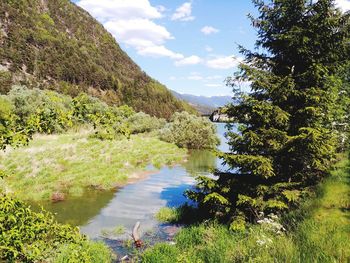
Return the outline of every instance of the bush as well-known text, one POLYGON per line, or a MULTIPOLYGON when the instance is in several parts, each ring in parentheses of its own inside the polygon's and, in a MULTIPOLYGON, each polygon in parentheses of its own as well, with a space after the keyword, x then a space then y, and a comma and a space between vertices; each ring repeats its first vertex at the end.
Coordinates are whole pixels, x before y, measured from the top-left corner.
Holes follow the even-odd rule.
POLYGON ((117 139, 123 136, 129 139, 130 135, 130 131, 128 125, 124 116, 118 115, 122 112, 118 112, 118 108, 113 108, 111 107, 106 110, 104 114, 98 113, 90 117, 95 129, 95 134, 91 136, 102 140, 112 140, 117 139))
POLYGON ((66 225, 57 224, 52 214, 43 211, 39 213, 33 212, 28 206, 21 202, 7 196, 0 195, 0 261, 13 262, 45 262, 55 260, 57 258, 59 262, 111 262, 111 252, 104 246, 100 244, 95 244, 89 241, 79 233, 79 229, 66 225), (80 257, 86 261, 79 261, 80 257))
POLYGON ((130 117, 128 120, 129 125, 131 133, 133 134, 149 132, 160 129, 164 127, 166 123, 165 119, 158 119, 157 117, 153 117, 145 113, 141 112, 139 112, 130 117))
POLYGON ((219 143, 219 139, 216 134, 216 128, 208 119, 192 115, 186 112, 180 113, 175 113, 172 118, 170 123, 165 126, 165 128, 161 130, 160 134, 160 138, 166 142, 175 143, 177 146, 192 149, 212 149, 216 147, 219 143))
POLYGON ((28 130, 17 125, 18 117, 14 113, 14 108, 10 101, 6 97, 2 96, 0 98, 0 150, 5 149, 7 145, 11 145, 15 146, 20 145, 27 143, 30 137, 30 133, 28 130))
MULTIPOLYGON (((36 89, 30 89, 20 86, 14 86, 11 90, 8 95, 3 97, 4 102, 2 105, 3 113, 0 130, 3 135, 1 138, 3 141, 7 140, 10 144, 14 144, 5 138, 4 132, 10 133, 14 129, 12 126, 16 126, 20 130, 26 131, 31 134, 36 132, 49 134, 62 132, 80 123, 92 124, 96 131, 94 137, 102 139, 116 139, 121 135, 129 137, 130 132, 126 120, 136 113, 128 106, 123 106, 119 107, 109 106, 97 98, 82 93, 74 99, 68 96, 62 95, 52 91, 36 89), (9 119, 11 115, 11 126, 8 120, 5 120, 5 114, 9 119), (4 107, 11 108, 11 114, 5 112, 10 111, 4 107)), ((22 134, 17 132, 13 134, 22 134)))
POLYGON ((81 93, 81 94, 73 99, 74 116, 77 120, 78 122, 83 123, 88 123, 94 121, 94 116, 99 115, 103 116, 106 112, 108 109, 108 105, 97 98, 88 95, 84 93, 81 93))
POLYGON ((32 132, 49 133, 61 132, 73 126, 73 113, 72 100, 70 97, 62 95, 52 91, 35 89, 30 89, 20 86, 13 86, 7 97, 14 107, 14 114, 18 117, 18 121, 21 126, 31 130, 32 132))

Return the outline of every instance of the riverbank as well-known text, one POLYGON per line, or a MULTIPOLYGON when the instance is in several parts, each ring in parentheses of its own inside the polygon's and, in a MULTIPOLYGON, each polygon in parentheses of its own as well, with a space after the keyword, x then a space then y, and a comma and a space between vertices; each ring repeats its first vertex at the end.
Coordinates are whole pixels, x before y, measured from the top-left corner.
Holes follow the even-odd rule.
MULTIPOLYGON (((318 187, 315 196, 305 201, 300 208, 290 213, 284 219, 278 219, 274 216, 268 217, 257 225, 252 226, 244 232, 232 232, 225 226, 214 223, 208 223, 188 227, 180 231, 175 239, 176 245, 160 244, 147 250, 142 256, 142 262, 252 262, 348 262, 350 258, 350 248, 348 244, 350 232, 350 197, 350 161, 345 156, 333 169, 330 176, 323 181, 318 187)), ((169 217, 173 217, 172 212, 169 217)))
POLYGON ((92 131, 81 131, 55 135, 35 135, 33 139, 28 146, 15 149, 9 149, 5 152, 0 152, 0 168, 8 175, 3 181, 1 189, 5 193, 15 193, 19 199, 35 201, 48 200, 58 201, 71 197, 83 196, 85 188, 101 189, 105 190, 114 188, 145 177, 154 170, 166 165, 176 164, 184 160, 187 155, 187 151, 172 144, 161 141, 157 138, 144 134, 132 135, 130 139, 112 140, 101 140, 91 137, 92 131))

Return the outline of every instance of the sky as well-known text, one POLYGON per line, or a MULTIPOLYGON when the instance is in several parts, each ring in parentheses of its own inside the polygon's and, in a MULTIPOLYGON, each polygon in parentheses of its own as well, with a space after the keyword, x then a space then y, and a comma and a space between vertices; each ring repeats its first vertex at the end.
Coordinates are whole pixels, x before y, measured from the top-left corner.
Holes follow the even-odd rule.
MULTIPOLYGON (((232 88, 225 85, 225 79, 237 71, 237 66, 242 59, 241 55, 238 50, 238 45, 242 45, 246 48, 253 49, 256 39, 256 32, 250 24, 247 14, 257 15, 254 5, 248 0, 97 0, 72 0, 78 5, 87 11, 100 22, 115 38, 122 48, 146 73, 171 89, 181 93, 208 96, 217 96, 232 95, 232 88)), ((336 0, 338 6, 344 10, 350 10, 350 0, 336 0)))

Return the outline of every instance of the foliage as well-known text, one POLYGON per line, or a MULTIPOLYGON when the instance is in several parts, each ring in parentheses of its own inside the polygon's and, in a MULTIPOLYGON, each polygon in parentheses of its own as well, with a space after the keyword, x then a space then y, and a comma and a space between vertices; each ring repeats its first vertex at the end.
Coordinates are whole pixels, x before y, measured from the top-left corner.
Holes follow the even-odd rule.
POLYGON ((10 100, 14 108, 14 113, 18 118, 18 124, 34 133, 34 132, 47 133, 55 133, 64 131, 73 126, 73 113, 72 100, 70 97, 62 95, 52 91, 35 89, 31 89, 21 86, 14 86, 10 91, 6 97, 10 100))
POLYGON ((108 110, 108 105, 97 98, 93 97, 90 96, 85 93, 80 93, 78 96, 73 99, 72 104, 73 102, 74 112, 73 114, 79 123, 89 123, 94 122, 96 127, 96 122, 98 122, 97 117, 98 116, 103 116, 108 110))
POLYGON ((0 71, 0 92, 5 93, 12 84, 25 84, 29 86, 48 88, 74 96, 82 92, 98 97, 110 105, 119 105, 128 104, 137 111, 143 111, 154 116, 168 118, 176 111, 188 110, 194 112, 193 108, 187 104, 175 98, 166 87, 151 78, 137 66, 119 46, 111 34, 106 31, 103 26, 87 13, 72 2, 67 0, 54 1, 26 0, 17 1, 5 0, 0 2, 0 18, 2 25, 0 60, 1 64, 9 65, 8 72, 0 71))
POLYGON ((4 71, 0 69, 0 94, 2 94, 7 93, 10 89, 12 85, 12 74, 10 72, 6 71, 4 71))
POLYGON ((142 112, 140 112, 135 114, 128 119, 128 122, 129 128, 132 134, 139 133, 151 132, 151 131, 160 129, 164 127, 166 123, 165 119, 160 119, 151 116, 142 112))
POLYGON ((30 130, 26 128, 22 128, 18 123, 19 117, 14 114, 14 108, 10 101, 4 96, 0 96, 0 150, 5 149, 7 145, 13 145, 15 146, 22 145, 28 142, 32 134, 30 130))
POLYGON ((57 223, 52 215, 44 211, 37 213, 33 212, 28 206, 21 202, 7 196, 0 196, 0 259, 9 262, 35 262, 59 259, 57 262, 111 262, 111 253, 104 245, 92 243, 79 234, 79 229, 66 225, 61 225, 57 223), (74 251, 67 250, 67 248, 74 249, 74 251), (85 259, 81 261, 76 261, 80 259, 85 259))
POLYGON ((191 149, 213 149, 219 144, 219 140, 216 134, 216 129, 214 125, 208 119, 192 115, 186 112, 180 113, 175 113, 171 120, 172 121, 163 128, 160 132, 160 138, 165 141, 169 142, 174 143, 180 147, 185 147, 191 149))
POLYGON ((228 79, 228 85, 236 86, 237 81, 251 81, 251 93, 247 94, 236 91, 235 102, 228 108, 227 113, 240 126, 238 132, 232 128, 228 134, 230 149, 230 153, 220 153, 219 157, 231 167, 230 171, 217 172, 217 178, 200 177, 195 191, 189 191, 188 196, 198 202, 200 207, 211 215, 239 226, 246 221, 257 222, 260 212, 269 213, 273 212, 281 213, 296 205, 308 191, 309 187, 314 185, 327 174, 328 169, 335 159, 335 151, 339 149, 336 124, 345 117, 345 109, 349 108, 347 100, 341 100, 339 95, 344 87, 340 73, 346 64, 344 59, 348 58, 349 16, 336 9, 332 0, 307 1, 303 0, 293 1, 289 0, 269 1, 253 0, 261 15, 256 19, 251 17, 253 26, 258 30, 258 39, 255 46, 263 52, 252 52, 241 47, 241 51, 246 59, 234 77, 228 79))
POLYGON ((63 95, 53 91, 36 89, 29 89, 23 86, 14 86, 7 95, 1 97, 2 102, 1 124, 2 144, 25 144, 30 138, 33 133, 44 133, 48 134, 64 132, 73 127, 86 124, 94 127, 95 131, 94 138, 113 140, 123 137, 129 138, 131 133, 129 125, 132 125, 133 133, 145 132, 159 127, 166 122, 162 119, 158 119, 142 113, 136 115, 133 109, 126 105, 118 107, 114 106, 109 106, 98 98, 90 96, 85 93, 81 93, 73 99, 69 96, 63 95))

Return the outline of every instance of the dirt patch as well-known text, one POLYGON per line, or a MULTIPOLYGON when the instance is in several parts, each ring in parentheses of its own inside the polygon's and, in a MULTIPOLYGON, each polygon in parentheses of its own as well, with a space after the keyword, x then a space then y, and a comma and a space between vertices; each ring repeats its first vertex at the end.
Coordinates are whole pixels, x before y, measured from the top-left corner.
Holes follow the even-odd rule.
POLYGON ((63 201, 65 200, 65 196, 64 194, 59 192, 56 192, 52 194, 51 199, 52 202, 58 202, 63 201))

